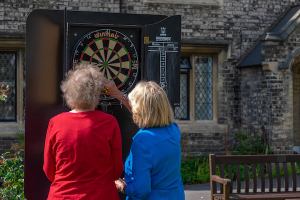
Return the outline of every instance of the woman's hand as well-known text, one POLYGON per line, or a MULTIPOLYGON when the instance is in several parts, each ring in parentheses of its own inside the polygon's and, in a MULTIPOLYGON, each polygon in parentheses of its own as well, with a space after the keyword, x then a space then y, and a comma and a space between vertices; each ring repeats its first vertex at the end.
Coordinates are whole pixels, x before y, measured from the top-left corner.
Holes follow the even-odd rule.
POLYGON ((117 87, 116 86, 114 81, 111 81, 106 79, 103 81, 106 92, 102 94, 104 94, 109 95, 119 100, 121 100, 123 98, 124 94, 123 92, 119 91, 117 87))
POLYGON ((104 95, 109 95, 119 100, 120 102, 120 106, 121 104, 123 105, 130 111, 128 112, 132 112, 132 109, 129 103, 128 99, 124 94, 123 92, 119 91, 117 87, 116 86, 114 81, 112 81, 105 79, 103 82, 105 89, 105 91, 101 93, 104 95))
POLYGON ((117 179, 119 180, 115 180, 115 185, 118 191, 119 192, 124 193, 125 191, 125 187, 128 185, 121 179, 117 179))

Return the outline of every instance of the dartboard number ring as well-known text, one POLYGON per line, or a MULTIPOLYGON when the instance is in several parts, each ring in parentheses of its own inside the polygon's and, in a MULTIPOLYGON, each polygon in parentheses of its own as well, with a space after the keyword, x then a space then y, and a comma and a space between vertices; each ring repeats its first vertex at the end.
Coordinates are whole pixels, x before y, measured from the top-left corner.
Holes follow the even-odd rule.
MULTIPOLYGON (((73 65, 73 69, 80 64, 89 64, 98 66, 100 71, 102 72, 107 79, 114 81, 118 89, 126 93, 134 84, 137 80, 139 64, 138 59, 138 55, 136 49, 134 45, 128 37, 120 32, 110 29, 101 29, 99 30, 93 31, 86 34, 78 41, 74 48, 72 61, 73 65)), ((101 100, 113 99, 110 96, 102 95, 101 100)))

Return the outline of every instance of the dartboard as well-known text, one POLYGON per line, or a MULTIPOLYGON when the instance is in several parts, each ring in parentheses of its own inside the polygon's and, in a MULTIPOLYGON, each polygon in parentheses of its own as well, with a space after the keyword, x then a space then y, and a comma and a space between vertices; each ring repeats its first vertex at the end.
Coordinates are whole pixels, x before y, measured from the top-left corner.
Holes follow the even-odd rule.
MULTIPOLYGON (((134 45, 128 37, 120 32, 110 29, 99 29, 101 30, 92 31, 84 35, 77 43, 74 48, 72 61, 73 63, 73 68, 80 64, 90 64, 98 66, 100 71, 102 72, 107 79, 114 81, 118 89, 126 93, 134 84, 137 80, 138 72, 138 55, 136 49, 134 45)), ((110 96, 101 95, 101 100, 112 99, 110 96)))

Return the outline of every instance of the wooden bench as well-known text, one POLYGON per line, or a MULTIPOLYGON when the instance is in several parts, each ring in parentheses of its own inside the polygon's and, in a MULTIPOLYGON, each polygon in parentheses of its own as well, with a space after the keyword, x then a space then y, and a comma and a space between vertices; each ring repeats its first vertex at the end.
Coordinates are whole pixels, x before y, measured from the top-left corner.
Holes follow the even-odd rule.
POLYGON ((300 183, 298 183, 298 192, 297 189, 297 180, 295 163, 300 163, 300 155, 295 154, 285 155, 242 155, 230 156, 209 154, 210 174, 211 200, 231 200, 236 199, 259 200, 277 200, 296 199, 300 200, 300 190, 299 192, 300 183), (240 165, 243 165, 244 169, 244 192, 241 192, 241 178, 240 165), (234 175, 232 169, 232 165, 235 165, 236 169, 235 175, 236 177, 236 193, 233 193, 233 183, 232 179, 234 175), (288 163, 291 163, 292 179, 292 185, 290 189, 289 187, 288 163), (284 188, 281 188, 280 164, 283 166, 284 174, 284 188), (276 169, 276 188, 273 188, 272 167, 276 169), (224 169, 227 164, 228 172, 228 179, 224 179, 224 169), (253 177, 252 181, 252 190, 250 189, 249 184, 250 183, 249 176, 250 171, 253 177), (256 168, 258 164, 261 173, 256 175, 256 170, 251 170, 256 168), (266 191, 266 179, 265 174, 268 174, 269 183, 266 191), (216 175, 216 169, 218 165, 219 167, 220 176, 216 175), (217 194, 217 183, 220 183, 220 192, 217 194), (260 192, 258 189, 258 181, 260 181, 260 192))

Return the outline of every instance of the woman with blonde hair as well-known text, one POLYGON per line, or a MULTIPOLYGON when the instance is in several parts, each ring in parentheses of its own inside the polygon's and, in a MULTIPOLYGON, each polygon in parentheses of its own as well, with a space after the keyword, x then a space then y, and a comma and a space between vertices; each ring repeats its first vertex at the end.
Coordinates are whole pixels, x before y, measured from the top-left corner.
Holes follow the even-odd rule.
POLYGON ((181 162, 181 151, 180 144, 181 134, 177 125, 174 121, 174 115, 166 94, 164 90, 152 81, 147 82, 143 81, 137 84, 128 96, 117 89, 113 81, 104 81, 104 84, 108 89, 107 93, 121 101, 132 113, 134 122, 138 125, 140 129, 133 139, 130 153, 125 164, 125 183, 122 183, 122 180, 116 181, 116 186, 119 191, 123 192, 128 196, 127 199, 132 200, 144 199, 147 200, 185 200, 183 185, 180 172, 181 162))
POLYGON ((49 190, 48 200, 61 199, 92 200, 100 199, 119 200, 118 192, 115 186, 115 180, 118 180, 123 170, 121 136, 119 126, 116 120, 113 116, 102 112, 95 109, 99 102, 99 96, 103 88, 103 76, 96 67, 88 65, 86 66, 78 66, 75 71, 71 71, 66 75, 66 79, 62 82, 61 87, 66 104, 71 108, 70 112, 61 113, 50 120, 46 136, 44 154, 44 164, 43 168, 46 175, 52 183, 49 190))

